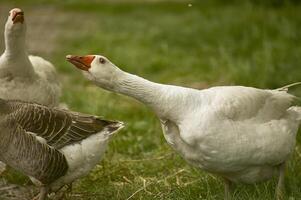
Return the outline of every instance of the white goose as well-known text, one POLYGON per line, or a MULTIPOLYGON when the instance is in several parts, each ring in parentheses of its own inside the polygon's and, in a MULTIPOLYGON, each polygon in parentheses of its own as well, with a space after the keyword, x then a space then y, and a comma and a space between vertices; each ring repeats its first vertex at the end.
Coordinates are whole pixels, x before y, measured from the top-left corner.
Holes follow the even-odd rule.
POLYGON ((202 90, 155 83, 123 71, 117 67, 106 58, 100 55, 74 56, 68 55, 67 60, 83 71, 86 77, 102 88, 130 96, 151 107, 160 119, 166 141, 189 163, 206 171, 217 174, 223 177, 225 181, 225 198, 230 199, 230 186, 232 182, 253 183, 269 179, 276 174, 280 175, 276 191, 277 198, 281 198, 284 181, 285 163, 294 149, 296 135, 301 117, 301 108, 292 106, 294 96, 286 93, 287 87, 276 90, 266 90, 249 87, 233 86, 214 87, 202 90))
POLYGON ((10 11, 5 27, 4 35, 5 41, 5 50, 0 59, 0 98, 9 99, 17 99, 25 101, 34 102, 49 106, 58 106, 61 91, 60 86, 54 66, 49 62, 42 58, 37 56, 28 56, 25 43, 26 31, 26 27, 23 10, 15 8, 10 11))

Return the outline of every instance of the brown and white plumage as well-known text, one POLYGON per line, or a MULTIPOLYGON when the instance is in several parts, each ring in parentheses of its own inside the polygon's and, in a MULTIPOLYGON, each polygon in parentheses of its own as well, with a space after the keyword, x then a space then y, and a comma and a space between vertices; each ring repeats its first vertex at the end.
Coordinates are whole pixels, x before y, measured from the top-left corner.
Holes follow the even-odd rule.
POLYGON ((5 163, 31 177, 34 183, 42 187, 40 197, 42 200, 51 191, 56 191, 66 184, 72 183, 76 179, 86 175, 101 159, 106 147, 108 141, 111 135, 123 127, 122 122, 103 120, 98 117, 64 110, 49 108, 41 105, 11 100, 6 100, 0 99, 0 125, 1 129, 0 134, 0 161, 5 163))
MULTIPOLYGON (((26 45, 26 24, 23 11, 18 8, 14 8, 9 13, 9 15, 5 25, 4 35, 5 43, 5 49, 3 53, 0 57, 0 98, 9 99, 15 99, 37 103, 53 107, 59 105, 59 100, 61 92, 60 84, 57 77, 58 77, 54 66, 49 61, 37 56, 28 55, 26 45)), ((0 162, 0 167, 4 164, 0 162)))

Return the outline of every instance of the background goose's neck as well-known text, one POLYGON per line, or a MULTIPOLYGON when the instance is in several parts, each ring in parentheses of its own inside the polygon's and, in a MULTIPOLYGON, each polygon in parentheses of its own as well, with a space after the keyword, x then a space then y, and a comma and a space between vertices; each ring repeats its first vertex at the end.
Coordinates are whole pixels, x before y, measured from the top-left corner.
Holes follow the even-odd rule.
POLYGON ((5 53, 7 57, 23 56, 21 57, 27 56, 25 40, 25 35, 21 34, 15 35, 12 33, 6 33, 5 31, 5 53))
POLYGON ((34 76, 35 75, 34 70, 28 56, 26 49, 25 39, 25 35, 10 35, 6 33, 5 36, 5 50, 0 59, 0 77, 4 77, 8 75, 12 75, 20 77, 24 77, 29 78, 34 76))

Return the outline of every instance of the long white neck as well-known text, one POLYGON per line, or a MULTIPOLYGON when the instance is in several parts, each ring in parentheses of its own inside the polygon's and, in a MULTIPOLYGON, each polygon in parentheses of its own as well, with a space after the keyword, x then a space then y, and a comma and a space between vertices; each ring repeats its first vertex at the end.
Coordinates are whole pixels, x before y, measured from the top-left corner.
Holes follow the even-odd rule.
POLYGON ((114 86, 112 90, 119 93, 132 97, 145 104, 153 109, 160 118, 166 118, 170 119, 174 117, 176 118, 183 111, 183 104, 186 104, 189 99, 185 98, 187 94, 191 93, 192 89, 175 86, 160 84, 152 82, 138 76, 127 73, 120 70, 116 77, 117 81, 114 81, 114 86))
POLYGON ((19 56, 23 57, 28 55, 27 54, 25 42, 25 35, 17 35, 19 36, 10 35, 7 33, 5 33, 5 52, 4 52, 8 58, 14 57, 15 59, 15 56, 19 56))
POLYGON ((9 30, 5 30, 4 36, 5 42, 5 50, 0 59, 0 77, 4 77, 8 75, 9 74, 13 74, 14 76, 30 78, 34 76, 35 75, 34 70, 30 61, 26 50, 25 37, 25 32, 22 34, 15 35, 9 32, 9 30))

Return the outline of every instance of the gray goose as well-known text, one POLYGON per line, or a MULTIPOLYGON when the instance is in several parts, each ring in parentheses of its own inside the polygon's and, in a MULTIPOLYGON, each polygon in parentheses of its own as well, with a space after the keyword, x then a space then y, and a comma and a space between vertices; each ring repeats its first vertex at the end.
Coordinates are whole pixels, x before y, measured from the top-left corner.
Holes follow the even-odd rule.
MULTIPOLYGON (((26 24, 24 12, 20 8, 15 8, 10 11, 5 26, 4 32, 5 48, 3 53, 0 57, 0 98, 9 99, 18 99, 41 104, 53 107, 59 105, 59 100, 61 92, 60 82, 59 82, 57 73, 53 64, 43 58, 38 56, 28 55, 26 45, 26 24)), ((5 166, 0 161, 0 173, 5 170, 5 166)), ((61 106, 66 106, 62 103, 61 106)))
POLYGON ((38 104, 23 102, 15 100, 6 100, 0 99, 0 138, 0 160, 8 165, 30 177, 34 184, 40 187, 39 200, 44 200, 50 192, 56 192, 65 185, 73 182, 74 180, 87 175, 92 168, 99 163, 105 151, 108 142, 112 135, 123 127, 123 122, 105 120, 95 116, 53 108, 49 108, 38 104))

